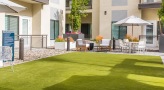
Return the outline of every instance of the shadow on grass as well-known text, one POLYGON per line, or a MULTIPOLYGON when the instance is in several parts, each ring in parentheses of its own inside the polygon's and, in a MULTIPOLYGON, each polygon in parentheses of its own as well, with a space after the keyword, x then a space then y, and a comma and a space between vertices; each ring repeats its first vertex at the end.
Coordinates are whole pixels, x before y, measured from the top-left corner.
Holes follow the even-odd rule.
MULTIPOLYGON (((55 57, 51 57, 46 59, 40 60, 37 61, 40 62, 52 62, 65 63, 72 63, 77 64, 90 65, 98 66, 105 67, 110 67, 112 66, 105 64, 107 65, 99 64, 101 63, 97 64, 99 63, 95 64, 94 64, 91 62, 84 62, 86 63, 79 61, 77 61, 67 60, 55 57)), ((117 63, 121 61, 111 61, 117 63)))
POLYGON ((13 89, 4 88, 0 87, 0 90, 11 90, 13 89))
MULTIPOLYGON (((77 75, 73 76, 66 80, 62 82, 51 86, 43 89, 44 90, 164 90, 164 87, 160 86, 150 85, 151 84, 142 83, 138 80, 133 80, 128 78, 128 75, 132 74, 136 75, 158 77, 162 78, 164 77, 164 73, 163 68, 155 67, 143 66, 139 66, 135 65, 136 62, 140 62, 139 60, 135 59, 125 59, 122 63, 118 64, 115 66, 110 70, 110 74, 106 76, 81 76, 77 75)), ((148 80, 146 81, 148 82, 152 82, 154 81, 148 80)), ((135 77, 133 78, 137 78, 139 77, 135 77)))

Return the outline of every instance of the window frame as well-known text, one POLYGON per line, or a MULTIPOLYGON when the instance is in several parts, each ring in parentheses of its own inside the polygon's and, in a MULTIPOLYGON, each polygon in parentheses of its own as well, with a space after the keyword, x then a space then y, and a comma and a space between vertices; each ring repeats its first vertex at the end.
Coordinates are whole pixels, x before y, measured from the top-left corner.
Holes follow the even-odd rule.
MULTIPOLYGON (((121 30, 120 31, 121 27, 126 27, 126 35, 127 33, 127 26, 118 26, 119 29, 118 34, 118 39, 123 39, 119 37, 122 37, 120 36, 121 34, 120 32, 121 30)), ((113 34, 112 36, 113 32, 112 27, 113 23, 118 22, 116 21, 112 21, 111 24, 111 39, 113 39, 113 34)), ((116 38, 115 37, 115 39, 116 39, 116 38)))
MULTIPOLYGON (((9 25, 7 26, 10 26, 10 23, 9 20, 10 22, 10 18, 9 17, 17 17, 17 21, 18 23, 17 28, 18 26, 17 35, 19 35, 20 31, 19 33, 20 27, 19 29, 20 24, 19 26, 20 22, 18 21, 20 20, 19 16, 9 15, 5 15, 5 18, 8 17, 8 20, 9 24, 8 22, 9 25)), ((15 32, 14 35, 14 36, 18 38, 15 38, 14 42, 15 41, 19 41, 19 36, 15 36, 15 32)), ((5 26, 5 30, 7 30, 7 32, 9 30, 10 32, 10 27, 9 28, 8 30, 6 28, 6 26, 5 26)), ((6 18, 5 20, 5 24, 6 24, 6 18)))
POLYGON ((56 32, 55 28, 56 26, 55 25, 57 21, 58 23, 58 35, 59 35, 60 26, 59 28, 60 25, 59 24, 59 20, 56 20, 50 19, 50 26, 51 24, 51 21, 55 22, 54 23, 54 28, 53 26, 54 32, 53 36, 54 38, 52 39, 51 36, 51 26, 50 27, 50 40, 51 40, 55 40, 58 36, 57 36, 55 37, 55 32, 56 34, 55 30, 56 32))

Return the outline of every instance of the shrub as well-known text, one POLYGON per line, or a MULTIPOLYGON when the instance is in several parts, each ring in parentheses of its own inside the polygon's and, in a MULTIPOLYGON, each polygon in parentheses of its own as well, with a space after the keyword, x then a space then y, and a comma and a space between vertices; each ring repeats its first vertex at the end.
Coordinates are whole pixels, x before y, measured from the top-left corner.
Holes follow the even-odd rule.
POLYGON ((103 37, 99 35, 97 36, 96 37, 96 43, 100 43, 103 38, 103 37))
POLYGON ((139 39, 136 37, 134 37, 133 40, 133 42, 139 42, 139 39))
POLYGON ((129 41, 138 42, 140 40, 136 37, 132 37, 131 35, 126 34, 125 37, 125 39, 128 39, 129 41))
MULTIPOLYGON (((70 38, 70 42, 74 42, 74 40, 71 36, 70 38)), ((65 41, 67 41, 67 38, 65 38, 65 41)))
POLYGON ((131 35, 126 34, 125 37, 125 39, 128 39, 129 41, 133 41, 133 39, 131 35))
POLYGON ((55 42, 65 42, 64 38, 61 36, 57 36, 59 37, 55 39, 55 42))

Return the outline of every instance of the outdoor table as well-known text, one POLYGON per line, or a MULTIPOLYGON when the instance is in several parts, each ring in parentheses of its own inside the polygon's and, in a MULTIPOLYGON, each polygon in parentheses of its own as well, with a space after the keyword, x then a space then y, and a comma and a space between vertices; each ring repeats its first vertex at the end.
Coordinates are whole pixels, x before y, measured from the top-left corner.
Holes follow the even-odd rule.
POLYGON ((138 45, 139 42, 129 42, 129 53, 132 53, 132 48, 135 46, 133 45, 138 45))

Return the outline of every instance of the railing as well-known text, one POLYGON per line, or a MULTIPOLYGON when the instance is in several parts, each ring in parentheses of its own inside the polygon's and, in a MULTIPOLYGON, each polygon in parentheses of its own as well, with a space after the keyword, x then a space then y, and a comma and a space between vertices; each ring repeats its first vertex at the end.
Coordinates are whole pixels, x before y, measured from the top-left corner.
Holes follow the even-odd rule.
POLYGON ((24 45, 28 45, 26 46, 30 47, 30 49, 35 48, 47 48, 47 35, 14 35, 20 39, 21 38, 25 39, 24 40, 24 45))
POLYGON ((146 42, 146 44, 157 46, 158 46, 159 42, 158 43, 159 37, 160 36, 154 35, 139 35, 139 40, 142 40, 146 42))
POLYGON ((150 3, 161 2, 163 0, 149 0, 147 1, 143 0, 139 0, 139 2, 140 4, 145 3, 150 3))
MULTIPOLYGON (((71 3, 72 0, 66 0, 66 10, 70 10, 72 8, 70 7, 71 3)), ((87 6, 85 7, 88 9, 92 9, 92 0, 89 0, 89 2, 87 6)))

